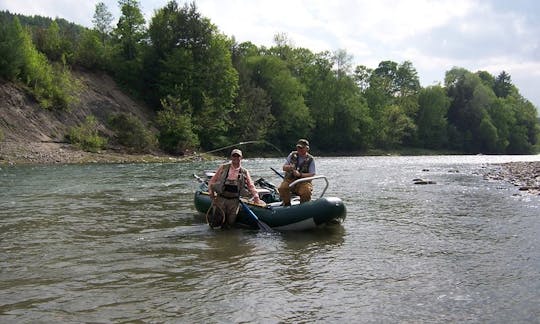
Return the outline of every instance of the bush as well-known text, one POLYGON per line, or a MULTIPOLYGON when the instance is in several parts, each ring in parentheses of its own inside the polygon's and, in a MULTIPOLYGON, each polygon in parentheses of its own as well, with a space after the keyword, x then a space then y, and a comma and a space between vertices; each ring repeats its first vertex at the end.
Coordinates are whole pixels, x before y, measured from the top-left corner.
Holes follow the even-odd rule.
POLYGON ((197 136, 194 132, 191 117, 191 109, 187 103, 181 103, 180 100, 170 97, 162 100, 163 109, 158 112, 156 121, 159 132, 158 138, 160 146, 162 149, 170 153, 177 154, 181 154, 186 150, 194 148, 199 145, 199 140, 197 136), (186 106, 188 108, 181 109, 186 106))
POLYGON ((156 138, 150 131, 146 129, 140 119, 135 116, 122 113, 112 116, 109 120, 109 125, 116 133, 116 138, 119 144, 120 144, 135 152, 147 152, 153 149, 156 145, 156 138))
POLYGON ((97 152, 105 147, 107 141, 105 138, 98 135, 97 122, 94 116, 91 115, 86 117, 85 123, 80 126, 71 128, 69 131, 68 138, 69 142, 83 150, 91 152, 97 152))
POLYGON ((1 128, 0 131, 0 141, 1 143, 4 139, 4 134, 1 128))

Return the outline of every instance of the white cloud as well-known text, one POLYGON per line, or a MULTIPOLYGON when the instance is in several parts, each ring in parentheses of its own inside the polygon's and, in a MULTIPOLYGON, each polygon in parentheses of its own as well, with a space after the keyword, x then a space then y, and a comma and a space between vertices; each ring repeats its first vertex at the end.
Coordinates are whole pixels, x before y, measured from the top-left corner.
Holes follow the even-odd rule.
MULTIPOLYGON (((540 94, 535 88, 540 82, 540 38, 540 23, 537 18, 540 11, 540 3, 534 0, 507 1, 503 0, 409 0, 343 0, 339 1, 317 0, 195 0, 199 12, 210 19, 224 34, 235 37, 238 42, 250 41, 257 45, 272 46, 274 34, 285 33, 297 47, 304 47, 316 52, 344 49, 355 58, 355 63, 374 68, 382 60, 411 61, 418 72, 423 86, 444 81, 444 73, 456 65, 473 71, 484 70, 497 75, 502 69, 508 72, 524 96, 540 108, 540 94)), ((0 0, 0 9, 23 14, 59 17, 90 27, 95 7, 99 0, 75 2, 71 0, 0 0)), ((148 21, 153 15, 155 10, 164 7, 170 0, 140 0, 141 8, 148 21)), ((120 16, 117 0, 103 0, 116 19, 120 16)), ((180 6, 192 1, 177 0, 180 6)))

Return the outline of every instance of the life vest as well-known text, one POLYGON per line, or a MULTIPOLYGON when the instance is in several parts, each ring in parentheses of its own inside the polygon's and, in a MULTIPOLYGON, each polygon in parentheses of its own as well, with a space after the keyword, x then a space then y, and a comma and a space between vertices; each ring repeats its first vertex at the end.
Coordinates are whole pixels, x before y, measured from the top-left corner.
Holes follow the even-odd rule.
MULTIPOLYGON (((290 163, 294 166, 294 170, 297 170, 302 173, 309 173, 309 168, 313 160, 313 156, 308 153, 307 154, 304 158, 303 164, 299 165, 298 164, 299 157, 297 151, 292 151, 291 154, 290 163)), ((293 170, 285 172, 285 177, 289 179, 295 179, 297 178, 293 176, 293 170)))
POLYGON ((240 167, 238 178, 232 180, 228 178, 228 174, 231 166, 230 162, 223 165, 222 172, 219 179, 213 184, 213 190, 219 195, 226 198, 238 198, 241 196, 245 196, 249 195, 245 185, 247 174, 247 170, 242 167, 240 167))

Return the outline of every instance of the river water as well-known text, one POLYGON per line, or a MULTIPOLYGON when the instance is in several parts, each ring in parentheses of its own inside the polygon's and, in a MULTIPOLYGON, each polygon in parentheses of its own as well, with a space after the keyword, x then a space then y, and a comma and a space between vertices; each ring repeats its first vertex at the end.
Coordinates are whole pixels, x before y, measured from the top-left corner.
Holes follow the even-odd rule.
MULTIPOLYGON (((438 322, 540 323, 540 197, 520 192, 509 183, 485 180, 483 174, 494 163, 512 161, 539 161, 540 156, 426 156, 420 157, 374 157, 320 158, 316 160, 319 174, 331 176, 326 196, 342 197, 347 207, 347 218, 342 226, 309 232, 262 233, 255 230, 211 230, 193 207, 193 192, 197 186, 192 174, 216 168, 217 162, 162 164, 95 165, 1 166, 0 171, 0 323, 114 322, 177 323, 322 323, 353 322, 357 323, 438 322), (436 184, 414 185, 414 178, 430 179, 436 184)), ((269 167, 280 168, 282 159, 247 159, 243 162, 255 179, 262 177, 277 184, 279 179, 269 167)))

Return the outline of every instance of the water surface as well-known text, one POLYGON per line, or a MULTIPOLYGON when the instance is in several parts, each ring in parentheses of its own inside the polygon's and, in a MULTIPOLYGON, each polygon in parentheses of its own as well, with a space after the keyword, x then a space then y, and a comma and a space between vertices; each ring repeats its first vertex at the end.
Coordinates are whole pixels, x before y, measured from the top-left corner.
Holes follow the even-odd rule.
MULTIPOLYGON (((216 162, 165 164, 20 166, 0 168, 0 321, 4 323, 37 322, 191 322, 204 323, 231 322, 299 323, 326 322, 410 322, 421 323, 444 322, 537 323, 540 315, 540 197, 522 193, 508 183, 484 180, 483 174, 490 163, 539 160, 540 156, 439 156, 435 157, 362 157, 317 159, 318 173, 329 176, 331 185, 325 195, 343 198, 347 207, 347 218, 342 226, 319 231, 269 234, 248 230, 211 230, 193 207, 193 192, 197 186, 191 174, 218 167, 216 162), (433 180, 434 185, 413 185, 414 178, 433 180)), ((276 184, 280 181, 269 167, 280 168, 281 159, 245 159, 244 164, 255 178, 262 177, 276 184)))

